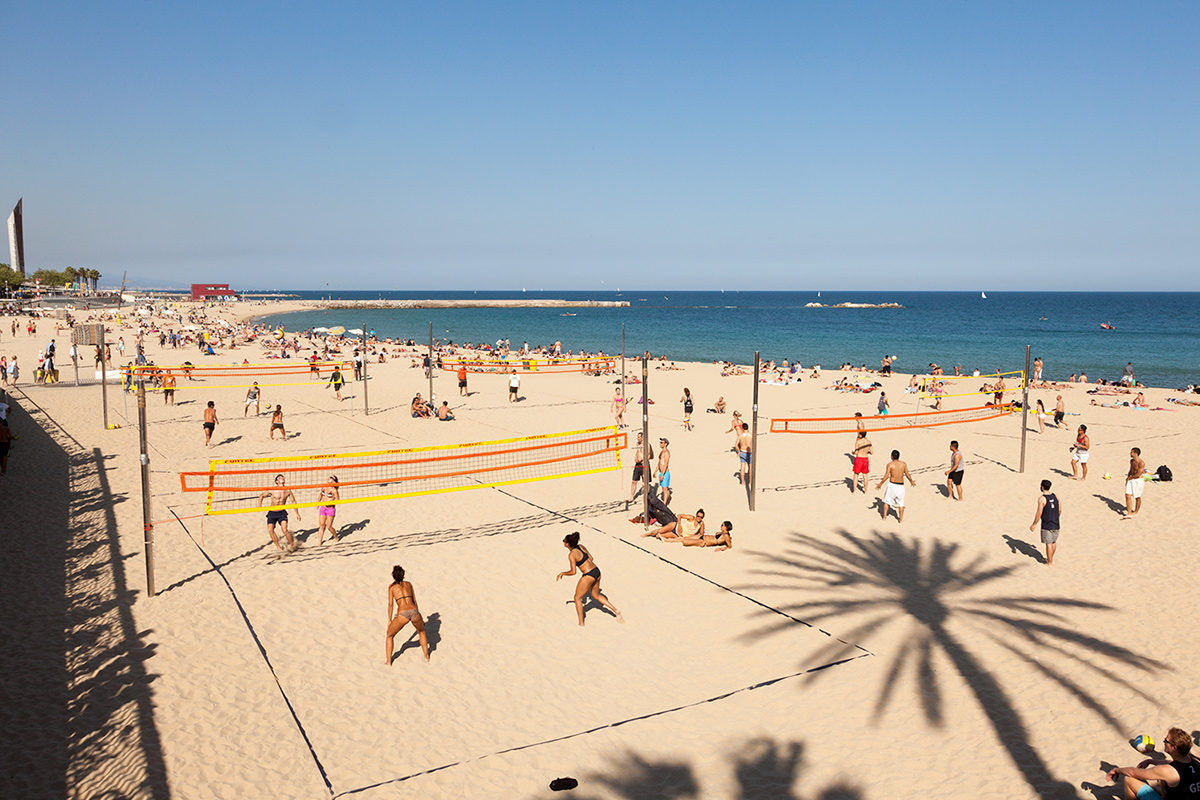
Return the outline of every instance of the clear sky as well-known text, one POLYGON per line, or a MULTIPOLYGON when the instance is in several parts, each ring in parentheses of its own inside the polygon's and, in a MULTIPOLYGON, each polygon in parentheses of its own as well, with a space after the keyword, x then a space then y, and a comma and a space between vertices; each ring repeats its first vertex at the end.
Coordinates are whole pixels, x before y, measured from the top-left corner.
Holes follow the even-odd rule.
POLYGON ((26 256, 29 267, 95 266, 109 283, 125 270, 143 282, 227 281, 237 287, 380 289, 576 288, 1200 289, 1200 2, 703 3, 604 2, 160 3, 46 3, 0 0, 0 208, 24 198, 26 256))

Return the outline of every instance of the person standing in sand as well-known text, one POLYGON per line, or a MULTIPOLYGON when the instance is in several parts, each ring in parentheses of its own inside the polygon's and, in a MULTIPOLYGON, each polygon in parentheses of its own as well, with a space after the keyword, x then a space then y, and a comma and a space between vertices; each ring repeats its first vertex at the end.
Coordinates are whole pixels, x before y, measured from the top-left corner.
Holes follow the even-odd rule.
POLYGON ((888 415, 889 411, 889 405, 886 394, 885 392, 881 391, 877 405, 877 416, 888 415))
POLYGON ((1130 518, 1137 514, 1140 510, 1144 485, 1145 462, 1141 457, 1141 450, 1137 447, 1132 447, 1130 453, 1130 464, 1125 486, 1126 519, 1130 518))
POLYGON ((891 506, 896 508, 898 521, 903 522, 905 503, 905 489, 904 480, 907 479, 915 488, 915 481, 910 474, 906 463, 900 460, 900 454, 899 450, 892 450, 891 455, 891 460, 885 468, 883 476, 876 486, 876 490, 882 487, 885 481, 889 484, 884 494, 881 518, 886 519, 890 512, 891 506))
POLYGON ((1090 451, 1090 439, 1087 434, 1087 425, 1081 424, 1078 428, 1076 442, 1071 448, 1072 452, 1071 466, 1072 470, 1072 479, 1085 480, 1087 475, 1087 467, 1090 451), (1082 469, 1082 475, 1079 469, 1080 465, 1082 469))
POLYGON ((328 531, 331 536, 331 541, 336 542, 339 537, 334 523, 336 515, 336 503, 340 498, 338 477, 330 476, 328 483, 320 489, 318 499, 322 504, 317 508, 318 524, 319 546, 323 544, 324 533, 328 531))
POLYGON ((284 426, 282 409, 280 404, 277 404, 272 415, 269 436, 273 440, 276 429, 281 433, 284 440, 287 440, 287 434, 284 426))
POLYGON ((1065 403, 1062 395, 1057 395, 1057 397, 1053 419, 1056 428, 1061 428, 1065 419, 1065 403))
POLYGON ((732 414, 731 419, 731 426, 725 433, 733 433, 733 444, 730 451, 736 451, 738 443, 742 434, 742 420, 740 412, 735 410, 732 414))
POLYGON ((648 447, 643 440, 643 435, 640 431, 637 435, 637 443, 635 447, 634 458, 635 462, 632 473, 631 496, 626 505, 626 511, 643 487, 644 472, 646 463, 654 457, 652 447, 648 447))
POLYGON ((736 449, 739 461, 739 469, 738 478, 740 483, 745 487, 749 487, 749 475, 751 463, 753 457, 752 450, 753 445, 748 423, 741 422, 741 432, 737 440, 736 449))
POLYGON ((1052 484, 1050 480, 1042 480, 1040 484, 1041 493, 1030 530, 1032 532, 1038 529, 1040 522, 1040 538, 1046 549, 1046 564, 1051 567, 1055 555, 1060 527, 1060 520, 1061 506, 1058 497, 1050 491, 1052 484))
POLYGON ((625 427, 623 421, 626 405, 619 388, 614 390, 614 394, 611 405, 611 411, 614 417, 615 423, 618 429, 625 427))
MULTIPOLYGON (((290 502, 296 502, 293 491, 285 486, 285 479, 283 474, 279 474, 274 478, 275 488, 261 493, 258 499, 260 505, 269 497, 271 509, 266 512, 266 522, 269 535, 278 550, 283 551, 275 532, 275 526, 279 524, 289 546, 289 551, 295 551, 296 543, 288 529, 288 509, 276 508, 290 502)), ((297 521, 300 521, 300 511, 296 509, 297 521)))
MULTIPOLYGON (((869 471, 869 457, 873 451, 873 447, 864 428, 857 431, 857 437, 853 448, 852 491, 861 487, 861 492, 866 493, 869 471)), ((859 425, 863 424, 859 419, 859 425)))
POLYGON ((207 447, 212 447, 211 439, 216 426, 218 422, 214 401, 209 400, 203 414, 203 427, 205 434, 205 442, 207 447))
POLYGON ((253 381, 253 386, 248 389, 245 400, 245 404, 243 416, 246 417, 249 406, 254 405, 256 409, 256 417, 261 414, 261 390, 257 381, 253 381))
POLYGON ((563 544, 568 549, 569 571, 561 572, 556 576, 556 582, 563 577, 575 575, 577 569, 582 573, 576 587, 574 600, 580 628, 584 626, 584 613, 582 599, 590 593, 595 600, 614 614, 618 622, 625 623, 622 613, 612 605, 600 589, 601 573, 587 549, 580 544, 580 533, 574 532, 564 537, 563 544))
POLYGON ((669 440, 664 437, 660 437, 660 450, 655 478, 662 492, 664 505, 669 505, 671 494, 671 484, 670 463, 669 440))
POLYGON ((469 396, 467 381, 467 371, 465 365, 460 363, 457 373, 457 377, 460 396, 467 397, 469 396))
POLYGON ((508 401, 511 403, 518 402, 518 393, 520 385, 520 377, 514 368, 511 372, 508 383, 508 401))
POLYGON ((421 648, 426 662, 430 659, 429 648, 424 620, 415 601, 415 591, 411 583, 404 580, 405 570, 399 565, 394 565, 392 572, 393 581, 388 587, 388 623, 386 635, 386 664, 390 666, 393 660, 394 640, 396 635, 408 622, 412 622, 418 633, 421 648))
POLYGON ((963 498, 962 482, 963 474, 963 459, 957 440, 952 440, 950 443, 951 457, 950 469, 946 471, 947 496, 951 499, 956 499, 960 502, 963 498), (957 498, 954 496, 957 488, 957 498))
POLYGON ((689 390, 686 386, 683 390, 683 397, 680 398, 683 405, 683 423, 684 429, 690 431, 694 429, 691 421, 691 417, 694 409, 693 399, 689 390))

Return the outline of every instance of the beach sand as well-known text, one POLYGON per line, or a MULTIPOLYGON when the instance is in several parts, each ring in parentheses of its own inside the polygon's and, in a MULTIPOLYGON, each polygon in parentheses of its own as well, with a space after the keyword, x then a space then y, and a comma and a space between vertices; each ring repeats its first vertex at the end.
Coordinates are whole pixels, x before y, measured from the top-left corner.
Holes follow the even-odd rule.
MULTIPOLYGON (((147 598, 134 398, 110 387, 111 431, 102 430, 99 386, 29 387, 28 377, 52 324, 13 339, 4 320, 0 352, 19 354, 25 371, 11 417, 17 440, 3 481, 6 627, 3 761, 0 796, 240 798, 390 797, 651 798, 1107 797, 1102 764, 1136 764, 1129 737, 1198 727, 1200 700, 1186 687, 1187 666, 1200 652, 1200 634, 1189 615, 1198 545, 1182 487, 1200 465, 1199 407, 1154 411, 1092 407, 1083 387, 1066 388, 1067 428, 1039 433, 1031 417, 1025 473, 1019 474, 1020 417, 874 434, 870 492, 849 491, 851 435, 768 434, 769 418, 873 415, 876 396, 828 391, 837 370, 792 386, 761 385, 756 511, 749 512, 725 415, 704 413, 718 395, 749 416, 751 377, 722 377, 716 364, 650 371, 650 438, 671 438, 674 511, 705 509, 710 529, 732 520, 735 548, 725 553, 642 538, 623 502, 630 492, 630 451, 620 472, 340 507, 343 541, 316 546, 314 509, 301 510, 298 553, 277 557, 259 514, 203 517, 203 495, 181 493, 178 472, 207 469, 208 459, 355 451, 477 441, 611 424, 612 379, 574 374, 524 375, 520 403, 508 404, 503 375, 471 375, 471 397, 459 398, 452 372, 438 375, 434 389, 458 415, 449 425, 409 418, 408 400, 429 384, 408 357, 369 367, 371 414, 362 414, 361 384, 349 384, 343 404, 318 384, 264 389, 264 406, 283 403, 290 439, 268 441, 269 416, 242 419, 244 389, 198 390, 181 381, 174 408, 153 393, 147 403, 158 596, 147 598), (394 665, 384 665, 385 600, 392 564, 404 564, 428 626, 433 658, 424 663, 410 625, 400 633, 394 665), (562 537, 578 530, 603 573, 602 587, 628 624, 591 605, 581 629, 570 601, 577 578, 553 579, 568 564, 562 537), (905 520, 881 519, 874 484, 894 447, 914 472, 905 520), (1130 446, 1140 446, 1149 468, 1170 464, 1175 483, 1147 482, 1142 514, 1123 520, 1123 481, 1130 446), (1053 568, 1030 525, 1042 478, 1051 479, 1063 505, 1063 531, 1053 568), (942 493, 950 439, 959 439, 967 466, 962 504, 942 493), (1084 421, 1093 443, 1088 480, 1071 482, 1068 447, 1084 421), (221 418, 212 451, 204 448, 199 415, 212 398, 221 418), (681 429, 683 386, 697 397, 694 432, 681 429), (559 795, 546 788, 558 776, 575 776, 581 787, 559 795)), ((917 409, 900 374, 882 379, 895 415, 917 409)), ((253 345, 209 361, 263 360, 253 345)), ((158 364, 173 361, 153 341, 147 351, 158 364)), ((1052 408, 1055 391, 1031 392, 1052 408)), ((1151 406, 1173 393, 1148 390, 1151 406)), ((634 402, 625 419, 641 423, 634 402)))

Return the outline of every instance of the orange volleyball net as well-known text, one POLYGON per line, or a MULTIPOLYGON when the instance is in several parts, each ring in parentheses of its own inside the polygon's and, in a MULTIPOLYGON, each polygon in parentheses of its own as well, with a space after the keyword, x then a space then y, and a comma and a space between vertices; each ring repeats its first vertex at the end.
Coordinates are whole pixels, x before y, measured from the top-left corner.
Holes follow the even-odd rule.
POLYGON ((461 367, 470 373, 508 373, 514 370, 520 373, 599 373, 615 369, 615 359, 608 357, 595 357, 568 359, 554 359, 523 357, 481 359, 456 358, 443 360, 442 370, 457 372, 461 367))
POLYGON ((203 388, 246 388, 257 382, 263 386, 280 386, 303 385, 312 382, 314 378, 324 378, 332 374, 336 368, 346 372, 351 366, 345 361, 316 361, 296 359, 283 359, 276 363, 265 364, 197 365, 187 362, 177 365, 128 365, 121 367, 122 383, 128 383, 141 379, 148 381, 147 390, 163 390, 163 378, 169 375, 176 379, 175 389, 185 388, 190 383, 203 384, 203 388), (303 377, 308 380, 296 380, 303 377))
POLYGON ((990 405, 962 409, 873 416, 817 418, 772 418, 770 426, 770 433, 820 434, 841 433, 856 433, 860 422, 864 429, 870 432, 921 428, 982 421, 996 418, 1013 413, 1015 409, 1011 403, 998 406, 990 405))
POLYGON ((620 452, 626 445, 626 435, 612 426, 560 433, 472 443, 362 452, 246 459, 211 460, 207 471, 179 473, 183 492, 206 494, 205 514, 217 515, 329 505, 318 499, 321 489, 336 485, 340 504, 385 500, 572 477, 620 469, 620 452))

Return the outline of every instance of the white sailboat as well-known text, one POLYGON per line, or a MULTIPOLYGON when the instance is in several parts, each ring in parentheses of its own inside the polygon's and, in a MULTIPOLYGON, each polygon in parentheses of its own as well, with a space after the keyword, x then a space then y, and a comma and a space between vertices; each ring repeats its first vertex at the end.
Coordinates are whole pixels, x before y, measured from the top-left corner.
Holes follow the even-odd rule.
POLYGON ((981 299, 987 299, 987 296, 985 291, 981 291, 981 299))

